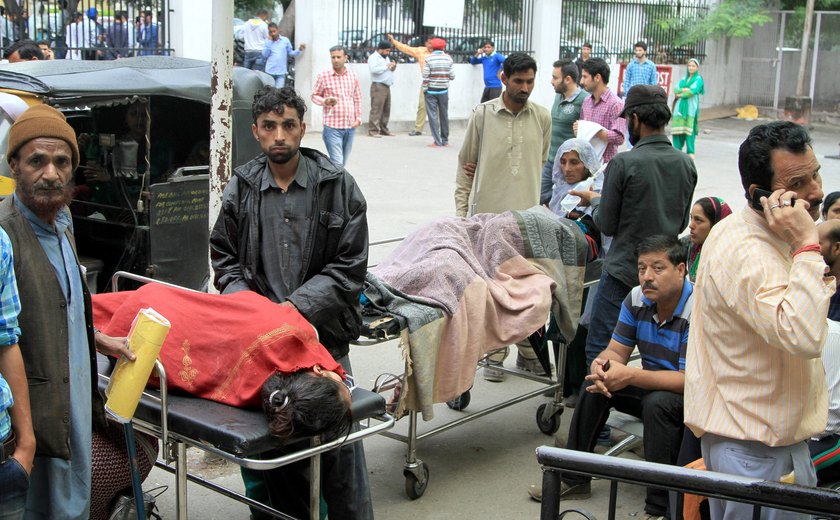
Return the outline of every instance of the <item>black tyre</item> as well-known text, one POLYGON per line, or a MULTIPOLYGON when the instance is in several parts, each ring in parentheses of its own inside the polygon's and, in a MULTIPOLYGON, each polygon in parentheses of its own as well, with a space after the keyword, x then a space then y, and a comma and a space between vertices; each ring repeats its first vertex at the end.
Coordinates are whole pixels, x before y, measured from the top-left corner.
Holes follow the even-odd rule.
POLYGON ((446 402, 447 406, 451 409, 458 411, 464 410, 469 404, 471 400, 470 390, 468 390, 462 394, 458 397, 452 400, 446 402))
POLYGON ((548 420, 543 420, 543 412, 548 405, 544 403, 539 406, 536 413, 536 420, 539 430, 546 435, 553 435, 558 431, 560 424, 560 416, 562 412, 562 408, 557 412, 550 416, 548 420))
POLYGON ((415 500, 423 496, 427 487, 429 479, 429 469, 427 463, 422 463, 423 477, 421 481, 419 481, 415 474, 407 470, 404 471, 405 481, 405 490, 406 494, 410 499, 415 500))

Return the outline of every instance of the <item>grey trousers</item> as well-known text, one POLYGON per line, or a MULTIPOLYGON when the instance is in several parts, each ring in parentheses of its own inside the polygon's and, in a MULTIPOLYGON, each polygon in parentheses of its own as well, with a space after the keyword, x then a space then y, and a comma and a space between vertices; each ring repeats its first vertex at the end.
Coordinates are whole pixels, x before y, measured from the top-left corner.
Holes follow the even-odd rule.
MULTIPOLYGON (((737 440, 706 433, 700 438, 703 457, 708 470, 729 474, 778 481, 793 470, 796 484, 813 487, 817 484, 816 474, 806 442, 801 442, 793 445, 780 447, 770 447, 759 442, 737 440)), ((737 520, 752 517, 753 505, 710 498, 710 512, 713 520, 737 520)), ((802 519, 810 519, 809 515, 774 509, 762 508, 761 520, 802 519)))
POLYGON ((432 94, 426 93, 425 98, 426 110, 428 117, 430 129, 435 143, 439 146, 444 146, 448 144, 449 129, 448 108, 448 93, 440 94, 432 94))
POLYGON ((383 133, 388 132, 388 125, 390 117, 391 99, 390 87, 381 83, 376 82, 372 82, 370 87, 371 103, 371 107, 369 119, 369 131, 373 133, 383 133))

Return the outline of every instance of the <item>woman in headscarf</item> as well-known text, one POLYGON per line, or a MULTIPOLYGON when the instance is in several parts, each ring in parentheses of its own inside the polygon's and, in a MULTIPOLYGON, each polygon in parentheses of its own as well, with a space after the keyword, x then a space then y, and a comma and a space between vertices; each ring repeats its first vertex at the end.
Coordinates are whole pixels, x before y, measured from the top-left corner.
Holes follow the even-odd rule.
POLYGON ((697 269, 699 265, 701 249, 712 227, 732 213, 731 209, 720 197, 706 197, 697 200, 691 208, 689 227, 690 232, 687 243, 688 249, 688 272, 691 280, 696 279, 697 269))
POLYGON ((600 192, 603 181, 603 175, 597 175, 602 168, 601 160, 588 140, 573 138, 567 140, 561 145, 556 154, 552 174, 553 187, 549 207, 552 211, 561 216, 576 219, 580 218, 584 215, 591 215, 592 210, 590 206, 576 206, 567 210, 562 207, 567 204, 561 204, 566 196, 580 183, 596 174, 592 189, 600 192))
POLYGON ((695 139, 698 132, 698 122, 700 107, 699 96, 705 93, 703 79, 699 72, 699 61, 693 58, 688 61, 686 76, 681 79, 675 92, 675 103, 671 123, 672 140, 675 148, 682 150, 684 145, 689 156, 693 159, 695 155, 695 139))

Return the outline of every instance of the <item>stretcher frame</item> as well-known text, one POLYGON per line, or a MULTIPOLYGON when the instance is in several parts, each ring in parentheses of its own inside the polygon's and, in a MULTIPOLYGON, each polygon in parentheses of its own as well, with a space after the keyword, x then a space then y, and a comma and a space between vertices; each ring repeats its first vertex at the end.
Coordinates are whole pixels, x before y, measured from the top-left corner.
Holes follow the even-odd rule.
MULTIPOLYGON (((159 424, 137 418, 132 419, 135 429, 161 439, 163 458, 156 460, 155 466, 175 475, 176 505, 176 519, 188 520, 187 491, 187 481, 192 482, 221 495, 278 518, 295 520, 295 518, 249 498, 242 494, 209 481, 188 471, 186 451, 189 446, 218 456, 241 467, 256 470, 270 470, 307 458, 311 459, 310 493, 310 519, 316 520, 320 519, 320 454, 343 445, 357 442, 367 437, 386 431, 394 426, 396 419, 385 411, 362 417, 354 417, 354 421, 364 424, 361 429, 341 438, 323 444, 319 437, 308 438, 309 446, 282 456, 269 459, 242 457, 219 448, 205 441, 172 429, 169 424, 169 397, 165 369, 158 359, 155 368, 160 378, 160 392, 145 390, 138 407, 161 407, 159 424)), ((112 276, 112 288, 116 292, 120 278, 145 283, 157 283, 180 289, 186 288, 119 270, 112 276)), ((359 399, 369 399, 369 391, 358 388, 353 391, 354 403, 359 399)), ((99 373, 100 387, 109 381, 109 377, 99 373)), ((183 398, 205 401, 199 398, 183 398)))
MULTIPOLYGON (((535 417, 539 430, 546 435, 553 435, 559 429, 561 416, 565 410, 563 392, 567 342, 562 340, 556 342, 546 339, 554 343, 555 371, 554 376, 541 376, 522 370, 493 365, 494 368, 512 376, 526 379, 546 385, 545 387, 518 395, 448 422, 420 434, 417 420, 419 411, 408 410, 408 433, 404 435, 396 432, 386 431, 382 435, 406 444, 405 462, 403 468, 406 495, 413 500, 423 496, 428 485, 430 474, 428 465, 417 456, 417 442, 444 432, 530 399, 553 392, 552 401, 539 405, 535 417)), ((382 333, 376 336, 357 340, 352 344, 362 346, 370 346, 400 338, 401 336, 382 333)), ((470 401, 470 389, 460 396, 446 403, 452 410, 462 411, 470 401)), ((495 351, 487 353, 478 363, 476 370, 490 366, 488 360, 495 351)), ((394 238, 370 243, 369 247, 398 242, 404 238, 394 238)), ((584 283, 582 302, 586 302, 586 292, 599 282, 595 280, 584 283)), ((396 381, 374 388, 378 392, 385 392, 393 389, 397 382, 396 381)))

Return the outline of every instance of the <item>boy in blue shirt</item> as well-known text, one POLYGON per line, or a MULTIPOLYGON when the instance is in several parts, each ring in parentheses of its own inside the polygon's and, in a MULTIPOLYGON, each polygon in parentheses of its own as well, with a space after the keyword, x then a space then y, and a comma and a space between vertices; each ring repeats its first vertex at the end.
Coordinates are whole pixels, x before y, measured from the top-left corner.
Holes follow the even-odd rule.
POLYGON ((505 57, 494 50, 494 43, 490 40, 485 40, 482 44, 481 48, 477 50, 475 55, 470 59, 470 63, 474 65, 481 64, 483 65, 485 87, 481 99, 481 103, 497 98, 501 95, 502 89, 502 84, 500 78, 500 73, 505 57))

